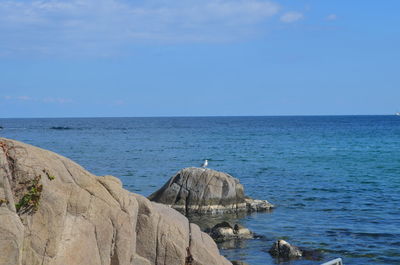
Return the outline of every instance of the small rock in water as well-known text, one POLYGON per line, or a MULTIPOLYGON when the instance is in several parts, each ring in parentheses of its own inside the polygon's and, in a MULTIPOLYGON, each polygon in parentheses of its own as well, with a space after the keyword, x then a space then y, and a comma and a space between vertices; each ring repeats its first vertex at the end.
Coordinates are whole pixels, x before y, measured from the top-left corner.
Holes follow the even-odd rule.
POLYGON ((219 242, 227 240, 236 239, 249 239, 253 238, 253 233, 247 228, 239 224, 231 225, 230 223, 226 222, 221 222, 213 227, 208 231, 210 235, 215 241, 219 241, 219 242))
POLYGON ((284 260, 285 261, 293 259, 297 259, 302 258, 314 260, 319 260, 322 258, 321 254, 317 251, 313 250, 309 250, 292 245, 287 242, 288 241, 282 240, 277 240, 270 249, 269 252, 273 257, 284 260))
POLYGON ((269 252, 271 256, 275 257, 290 260, 288 259, 298 258, 302 257, 302 252, 298 247, 294 246, 293 246, 284 240, 277 240, 270 249, 269 252))
POLYGON ((246 205, 249 212, 258 212, 267 211, 271 210, 274 206, 272 204, 265 200, 257 200, 249 198, 245 198, 246 205))

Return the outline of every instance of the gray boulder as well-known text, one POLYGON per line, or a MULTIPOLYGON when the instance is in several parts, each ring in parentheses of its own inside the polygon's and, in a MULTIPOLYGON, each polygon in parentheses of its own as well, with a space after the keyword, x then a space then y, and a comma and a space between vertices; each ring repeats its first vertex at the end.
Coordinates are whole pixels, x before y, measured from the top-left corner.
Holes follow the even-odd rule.
POLYGON ((222 256, 212 238, 205 233, 201 232, 198 226, 189 222, 187 218, 169 207, 150 201, 144 197, 124 190, 119 179, 111 176, 95 176, 70 160, 54 153, 12 140, 0 137, 0 265, 152 265, 180 265, 184 264, 197 265, 216 264, 227 265, 231 263, 222 256))
POLYGON ((237 179, 225 173, 209 169, 199 168, 186 168, 181 170, 174 176, 160 189, 148 197, 150 200, 167 205, 177 210, 186 215, 193 213, 232 213, 244 211, 250 212, 257 211, 267 211, 274 207, 266 200, 254 200, 245 196, 243 187, 237 179))

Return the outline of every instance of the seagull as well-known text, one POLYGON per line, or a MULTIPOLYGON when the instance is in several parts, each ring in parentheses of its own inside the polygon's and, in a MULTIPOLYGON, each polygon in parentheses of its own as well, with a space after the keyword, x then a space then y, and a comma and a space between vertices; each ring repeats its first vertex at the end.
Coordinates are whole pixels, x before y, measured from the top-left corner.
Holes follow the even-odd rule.
POLYGON ((208 160, 205 160, 203 164, 202 165, 203 169, 204 168, 208 166, 208 160))

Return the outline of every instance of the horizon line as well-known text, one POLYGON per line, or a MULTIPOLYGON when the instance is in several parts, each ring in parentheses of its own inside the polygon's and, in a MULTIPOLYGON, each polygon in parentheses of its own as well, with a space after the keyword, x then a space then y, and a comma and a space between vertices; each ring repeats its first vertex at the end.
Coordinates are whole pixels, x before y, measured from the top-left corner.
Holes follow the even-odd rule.
POLYGON ((0 119, 73 119, 106 118, 219 118, 228 117, 226 118, 233 117, 231 118, 238 117, 329 117, 352 116, 395 116, 395 114, 283 114, 279 115, 179 115, 173 116, 175 115, 165 116, 71 116, 49 117, 17 117, 0 117, 0 119))

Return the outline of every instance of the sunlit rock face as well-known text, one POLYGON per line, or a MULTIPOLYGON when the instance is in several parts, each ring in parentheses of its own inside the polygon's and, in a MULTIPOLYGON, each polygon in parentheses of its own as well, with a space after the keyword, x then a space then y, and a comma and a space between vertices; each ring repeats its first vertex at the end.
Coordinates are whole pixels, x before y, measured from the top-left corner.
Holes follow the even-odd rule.
POLYGON ((51 152, 12 140, 0 138, 0 265, 66 265, 137 265, 166 264, 170 265, 195 264, 232 264, 220 255, 217 247, 211 237, 201 231, 197 225, 189 223, 187 218, 169 207, 150 201, 144 197, 130 192, 122 188, 120 180, 111 176, 97 176, 93 175, 71 160, 51 152))

